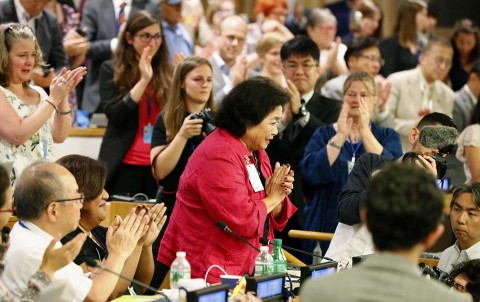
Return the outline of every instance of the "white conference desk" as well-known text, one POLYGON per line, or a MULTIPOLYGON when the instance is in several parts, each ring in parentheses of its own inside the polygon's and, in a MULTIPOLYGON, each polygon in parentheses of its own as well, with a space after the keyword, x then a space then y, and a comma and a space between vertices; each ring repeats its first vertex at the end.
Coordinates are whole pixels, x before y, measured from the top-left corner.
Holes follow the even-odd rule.
POLYGON ((55 144, 55 158, 52 158, 53 161, 66 155, 73 154, 77 154, 87 156, 94 159, 98 159, 100 148, 103 138, 105 132, 105 128, 72 128, 69 136, 64 142, 59 144, 55 144))

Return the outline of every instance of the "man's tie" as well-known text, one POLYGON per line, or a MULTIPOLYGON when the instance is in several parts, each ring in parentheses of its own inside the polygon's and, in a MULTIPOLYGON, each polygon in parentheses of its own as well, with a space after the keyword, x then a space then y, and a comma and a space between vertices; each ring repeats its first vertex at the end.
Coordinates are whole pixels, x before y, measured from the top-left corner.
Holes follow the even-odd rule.
MULTIPOLYGON (((294 121, 293 120, 292 130, 289 137, 290 138, 290 142, 292 142, 301 134, 302 130, 302 126, 299 124, 298 119, 294 121)), ((305 101, 304 99, 301 99, 301 105, 304 106, 306 102, 305 101)))
POLYGON ((230 68, 226 65, 225 64, 220 67, 220 68, 223 74, 228 75, 226 76, 230 76, 230 68))
POLYGON ((122 27, 121 26, 125 21, 125 9, 126 3, 124 2, 123 1, 120 5, 120 10, 118 15, 117 24, 118 28, 122 27))

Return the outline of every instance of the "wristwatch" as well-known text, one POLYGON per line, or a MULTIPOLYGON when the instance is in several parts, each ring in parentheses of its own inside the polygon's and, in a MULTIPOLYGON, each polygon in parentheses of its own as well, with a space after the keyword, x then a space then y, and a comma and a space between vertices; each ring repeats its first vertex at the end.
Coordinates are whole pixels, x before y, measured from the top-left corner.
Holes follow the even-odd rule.
POLYGON ((293 115, 294 117, 298 119, 299 118, 306 116, 308 112, 304 104, 299 108, 299 112, 298 113, 293 115))
POLYGON ((335 148, 340 150, 343 146, 343 144, 341 145, 339 145, 335 140, 333 136, 328 142, 328 146, 329 145, 335 148))

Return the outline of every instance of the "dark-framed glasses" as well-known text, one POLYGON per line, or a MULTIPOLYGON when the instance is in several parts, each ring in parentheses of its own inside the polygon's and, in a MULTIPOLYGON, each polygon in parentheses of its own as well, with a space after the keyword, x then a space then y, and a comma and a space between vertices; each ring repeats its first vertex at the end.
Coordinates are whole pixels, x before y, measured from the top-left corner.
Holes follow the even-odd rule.
POLYGON ((318 63, 314 62, 304 62, 300 64, 298 64, 294 62, 286 62, 283 66, 286 71, 290 71, 291 72, 295 71, 300 68, 305 72, 311 71, 310 70, 314 67, 318 67, 318 63))
POLYGON ((163 35, 160 33, 158 33, 154 35, 152 35, 148 33, 141 33, 136 36, 139 37, 140 41, 144 43, 149 43, 152 39, 156 39, 154 40, 160 42, 163 38, 163 35))
POLYGON ((367 59, 372 62, 378 62, 382 67, 385 63, 385 60, 377 56, 373 55, 360 54, 359 57, 367 59))
POLYGON ((76 201, 82 204, 83 204, 84 200, 85 200, 85 196, 84 194, 80 194, 80 196, 75 198, 63 199, 54 200, 53 202, 57 202, 62 203, 60 202, 76 201))

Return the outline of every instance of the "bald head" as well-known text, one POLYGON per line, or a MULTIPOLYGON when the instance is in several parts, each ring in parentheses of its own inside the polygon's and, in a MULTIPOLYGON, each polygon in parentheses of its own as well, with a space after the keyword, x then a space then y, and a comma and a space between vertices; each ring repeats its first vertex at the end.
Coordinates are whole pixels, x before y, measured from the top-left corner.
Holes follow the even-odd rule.
POLYGON ((48 204, 54 200, 63 198, 68 190, 67 185, 71 184, 72 179, 76 183, 72 174, 66 169, 58 164, 45 162, 38 162, 31 165, 25 169, 16 183, 15 187, 14 196, 16 207, 16 213, 19 218, 23 220, 34 220, 40 218, 48 204))
POLYGON ((241 17, 237 15, 233 15, 226 18, 221 22, 220 27, 220 34, 217 45, 220 56, 229 67, 233 66, 237 57, 242 51, 245 41, 247 33, 247 24, 245 20, 241 17))

